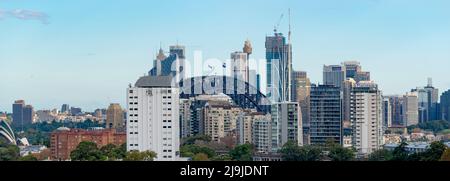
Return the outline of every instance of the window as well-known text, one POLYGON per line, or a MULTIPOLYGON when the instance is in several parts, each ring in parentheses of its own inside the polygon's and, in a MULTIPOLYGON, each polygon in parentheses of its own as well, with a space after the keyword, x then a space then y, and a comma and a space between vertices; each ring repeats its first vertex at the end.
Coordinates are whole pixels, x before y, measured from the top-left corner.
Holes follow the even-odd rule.
POLYGON ((134 90, 129 90, 129 94, 130 92, 132 95, 133 91, 134 90))
POLYGON ((136 134, 138 134, 138 132, 133 133, 136 134))
POLYGON ((130 132, 130 134, 133 134, 133 132, 130 132))

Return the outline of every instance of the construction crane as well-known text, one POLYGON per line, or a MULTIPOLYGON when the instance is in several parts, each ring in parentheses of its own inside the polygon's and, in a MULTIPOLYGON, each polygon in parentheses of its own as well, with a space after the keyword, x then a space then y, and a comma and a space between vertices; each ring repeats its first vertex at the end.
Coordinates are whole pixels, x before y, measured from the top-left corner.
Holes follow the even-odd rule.
POLYGON ((284 14, 281 14, 281 15, 277 23, 274 28, 274 31, 276 34, 279 27, 284 16, 284 14))

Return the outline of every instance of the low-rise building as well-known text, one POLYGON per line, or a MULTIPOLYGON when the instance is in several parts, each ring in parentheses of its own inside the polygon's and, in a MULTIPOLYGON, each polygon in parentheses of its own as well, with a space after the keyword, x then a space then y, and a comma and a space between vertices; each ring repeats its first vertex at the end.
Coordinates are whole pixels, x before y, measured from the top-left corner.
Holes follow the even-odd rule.
POLYGON ((118 132, 114 129, 91 129, 87 130, 81 129, 71 129, 63 127, 59 128, 51 134, 51 159, 56 160, 70 160, 70 153, 75 150, 79 143, 85 141, 92 142, 96 143, 98 147, 101 147, 110 144, 120 145, 126 142, 126 132, 118 132))

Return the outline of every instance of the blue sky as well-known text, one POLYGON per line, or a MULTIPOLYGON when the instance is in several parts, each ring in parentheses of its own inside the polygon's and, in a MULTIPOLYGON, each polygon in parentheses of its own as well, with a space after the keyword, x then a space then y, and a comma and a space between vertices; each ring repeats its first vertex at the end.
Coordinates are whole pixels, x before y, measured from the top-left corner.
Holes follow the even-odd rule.
MULTIPOLYGON (((42 0, 0 0, 0 111, 11 111, 11 103, 17 99, 24 99, 38 109, 58 108, 64 103, 84 108, 89 111, 101 107, 106 107, 111 102, 125 103, 125 88, 151 68, 153 58, 161 42, 164 48, 177 43, 186 45, 188 59, 193 57, 193 50, 202 50, 204 58, 228 59, 230 52, 242 49, 244 40, 251 39, 254 49, 253 58, 264 58, 264 40, 266 35, 270 35, 281 14, 291 8, 292 16, 294 69, 307 71, 313 82, 321 82, 323 64, 336 64, 348 60, 357 60, 361 62, 364 69, 372 72, 372 79, 376 81, 385 94, 401 94, 417 86, 425 85, 427 77, 433 77, 435 86, 442 90, 450 89, 450 10, 450 1, 446 0, 290 0, 270 0, 266 1, 252 0, 212 0, 208 1, 192 0, 167 0, 163 1, 145 0, 88 0, 66 1, 42 0)), ((286 16, 281 22, 280 31, 287 33, 288 22, 286 16)))

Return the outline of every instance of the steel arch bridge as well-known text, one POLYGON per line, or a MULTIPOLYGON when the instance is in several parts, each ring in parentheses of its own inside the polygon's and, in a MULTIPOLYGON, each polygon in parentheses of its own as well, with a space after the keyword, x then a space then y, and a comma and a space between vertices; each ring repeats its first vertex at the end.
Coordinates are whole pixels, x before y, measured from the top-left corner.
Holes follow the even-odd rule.
POLYGON ((235 104, 243 108, 251 109, 255 109, 259 112, 270 113, 270 102, 268 98, 253 86, 247 82, 240 80, 236 78, 225 76, 201 76, 189 78, 179 82, 180 90, 180 98, 186 99, 200 95, 214 95, 222 93, 228 95, 233 100, 235 104))

